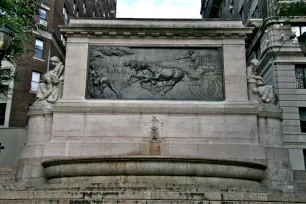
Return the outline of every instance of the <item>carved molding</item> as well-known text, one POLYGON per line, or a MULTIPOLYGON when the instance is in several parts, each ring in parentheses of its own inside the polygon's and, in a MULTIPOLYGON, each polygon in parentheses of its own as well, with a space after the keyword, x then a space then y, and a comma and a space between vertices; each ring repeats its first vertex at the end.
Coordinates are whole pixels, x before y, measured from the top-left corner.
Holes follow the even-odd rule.
POLYGON ((60 26, 61 32, 69 36, 87 36, 91 37, 100 36, 104 36, 115 37, 119 36, 126 37, 147 37, 158 38, 162 37, 175 38, 179 37, 186 38, 194 37, 196 38, 201 37, 210 38, 208 37, 214 38, 218 37, 223 38, 245 38, 247 34, 252 33, 252 28, 244 27, 240 21, 223 21, 211 20, 207 21, 201 20, 174 20, 166 19, 162 20, 150 19, 139 19, 135 20, 125 19, 113 19, 95 20, 71 19, 69 26, 60 26))

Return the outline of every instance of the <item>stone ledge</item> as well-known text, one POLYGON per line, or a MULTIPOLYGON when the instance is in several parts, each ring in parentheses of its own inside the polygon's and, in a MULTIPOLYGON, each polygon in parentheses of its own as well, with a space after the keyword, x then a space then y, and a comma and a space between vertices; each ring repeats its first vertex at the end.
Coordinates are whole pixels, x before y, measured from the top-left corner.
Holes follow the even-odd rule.
POLYGON ((261 117, 276 118, 282 120, 283 120, 282 108, 281 110, 278 106, 271 104, 259 104, 261 105, 257 105, 258 111, 258 116, 261 117))
POLYGON ((28 117, 35 116, 48 115, 52 115, 52 104, 47 102, 48 101, 35 101, 31 109, 28 113, 28 117))
POLYGON ((266 111, 260 111, 258 114, 259 117, 263 117, 274 118, 280 119, 282 120, 283 118, 282 113, 278 112, 266 111))
POLYGON ((241 21, 225 21, 227 22, 212 20, 208 21, 187 19, 170 20, 170 19, 114 19, 105 19, 101 20, 93 19, 71 19, 69 26, 60 26, 61 31, 67 35, 78 36, 99 36, 103 35, 113 37, 118 35, 127 37, 136 36, 149 36, 153 38, 163 36, 176 38, 179 36, 187 38, 191 36, 196 37, 206 36, 208 37, 215 36, 227 37, 244 38, 246 34, 252 32, 252 28, 248 28, 244 27, 241 21), (141 33, 139 32, 139 28, 141 28, 141 33))
POLYGON ((148 114, 152 113, 157 114, 257 114, 257 109, 250 103, 239 103, 217 102, 195 102, 193 101, 189 102, 187 101, 183 102, 161 101, 124 101, 98 100, 86 100, 84 101, 79 101, 75 102, 71 101, 60 101, 53 106, 53 112, 59 112, 88 113, 111 113, 115 114, 122 113, 129 113, 133 114, 138 113, 148 114))

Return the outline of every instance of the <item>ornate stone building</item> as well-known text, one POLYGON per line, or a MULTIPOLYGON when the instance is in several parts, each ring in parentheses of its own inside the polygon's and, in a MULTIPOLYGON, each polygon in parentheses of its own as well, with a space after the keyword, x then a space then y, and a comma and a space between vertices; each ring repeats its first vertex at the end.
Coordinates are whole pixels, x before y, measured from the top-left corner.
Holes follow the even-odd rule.
MULTIPOLYGON (((283 134, 284 145, 289 151, 290 159, 293 170, 305 170, 306 152, 306 133, 305 129, 306 113, 306 91, 305 87, 306 65, 306 60, 301 51, 297 39, 292 35, 299 36, 306 31, 306 16, 294 17, 284 17, 276 16, 282 6, 289 6, 290 1, 278 1, 284 4, 278 4, 272 0, 229 1, 205 0, 202 3, 202 7, 201 11, 203 18, 210 18, 212 17, 230 19, 238 18, 243 20, 244 24, 254 27, 253 33, 247 38, 247 61, 249 62, 254 58, 258 59, 260 63, 257 69, 257 73, 262 76, 265 82, 274 86, 279 101, 279 105, 283 112, 282 130, 283 134)), ((298 174, 302 172, 294 172, 298 174)))
POLYGON ((302 32, 306 32, 306 17, 295 17, 290 19, 290 21, 283 19, 279 19, 276 17, 272 17, 263 21, 262 25, 256 28, 251 40, 249 42, 249 48, 247 52, 247 59, 250 60, 256 58, 260 60, 260 64, 257 71, 264 78, 265 82, 274 86, 279 99, 279 105, 283 111, 283 117, 282 128, 284 140, 284 144, 289 150, 292 167, 295 170, 305 170, 306 147, 305 120, 306 96, 305 81, 306 59, 301 51, 296 38, 289 39, 294 32, 298 37, 302 32))

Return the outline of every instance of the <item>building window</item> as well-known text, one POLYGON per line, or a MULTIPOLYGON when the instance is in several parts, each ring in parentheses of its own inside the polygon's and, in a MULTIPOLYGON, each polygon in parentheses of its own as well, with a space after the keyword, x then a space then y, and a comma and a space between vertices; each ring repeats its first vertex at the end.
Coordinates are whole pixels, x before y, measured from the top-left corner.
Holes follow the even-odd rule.
POLYGON ((6 107, 6 103, 0 103, 0 125, 4 125, 5 121, 5 117, 6 107))
POLYGON ((233 1, 232 1, 229 7, 229 12, 231 16, 235 13, 234 12, 233 1))
POLYGON ((42 40, 36 39, 35 44, 35 52, 34 54, 35 58, 42 59, 43 59, 43 55, 44 43, 42 40))
POLYGON ((69 16, 66 8, 64 6, 63 10, 64 20, 64 24, 67 25, 68 25, 69 20, 69 16))
POLYGON ((76 9, 76 1, 74 1, 73 7, 73 11, 75 15, 76 9))
POLYGON ((35 92, 39 91, 38 90, 40 79, 40 73, 38 72, 33 71, 32 73, 31 86, 31 91, 35 92))
POLYGON ((64 46, 66 46, 66 40, 62 34, 61 35, 61 40, 64 46))
POLYGON ((79 10, 77 10, 76 15, 76 17, 79 17, 79 10))
POLYGON ((85 17, 86 15, 86 5, 87 4, 83 3, 83 13, 85 17))
POLYGON ((293 34, 294 32, 297 37, 304 33, 305 31, 306 33, 306 26, 291 26, 291 30, 293 34))
POLYGON ((94 10, 93 12, 93 18, 97 17, 96 16, 96 14, 94 10))
POLYGON ((296 65, 295 69, 296 81, 296 88, 299 89, 305 89, 306 87, 306 77, 305 79, 306 73, 306 65, 296 65))
POLYGON ((39 8, 38 13, 38 20, 39 24, 46 26, 47 26, 47 11, 45 9, 39 8))
POLYGON ((299 108, 300 121, 301 131, 302 133, 306 133, 306 107, 301 107, 303 108, 299 108))

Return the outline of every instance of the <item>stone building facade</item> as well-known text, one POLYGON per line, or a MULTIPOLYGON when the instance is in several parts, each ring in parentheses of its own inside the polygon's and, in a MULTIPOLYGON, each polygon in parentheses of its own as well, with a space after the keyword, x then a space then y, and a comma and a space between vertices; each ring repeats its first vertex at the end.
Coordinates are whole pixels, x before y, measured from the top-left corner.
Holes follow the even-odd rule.
POLYGON ((233 19, 241 19, 246 26, 250 19, 260 19, 265 18, 276 15, 281 1, 273 0, 202 0, 201 9, 201 14, 204 19, 209 18, 233 19))
POLYGON ((248 37, 247 42, 247 63, 255 58, 259 60, 260 64, 256 72, 264 78, 266 83, 274 86, 279 99, 279 105, 283 111, 283 119, 282 128, 284 140, 284 145, 289 149, 291 162, 293 170, 305 170, 305 165, 306 151, 305 140, 306 136, 305 131, 305 109, 306 105, 305 88, 305 70, 306 60, 301 51, 297 38, 289 39, 294 33, 298 36, 306 31, 306 17, 284 18, 277 17, 281 4, 272 0, 263 1, 259 0, 246 1, 242 0, 238 1, 220 1, 212 0, 210 1, 202 1, 201 15, 205 18, 221 18, 230 19, 237 18, 242 19, 245 25, 252 25, 254 28, 253 34, 248 37))
POLYGON ((257 72, 265 79, 266 83, 274 85, 277 94, 279 98, 279 105, 283 111, 283 117, 282 127, 284 140, 284 144, 289 150, 292 167, 295 170, 305 170, 306 146, 305 118, 306 96, 305 81, 306 59, 301 51, 300 47, 296 39, 288 40, 292 33, 296 32, 296 35, 300 35, 303 31, 306 32, 306 17, 299 17, 291 18, 290 21, 286 20, 281 20, 276 18, 267 18, 257 30, 249 46, 247 54, 247 58, 249 61, 254 58, 258 58, 261 62, 257 72))

